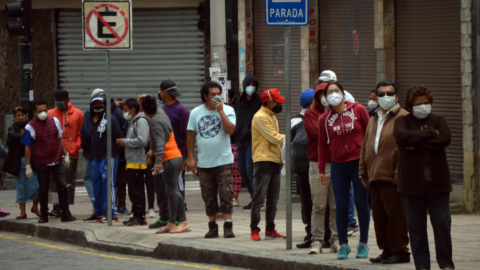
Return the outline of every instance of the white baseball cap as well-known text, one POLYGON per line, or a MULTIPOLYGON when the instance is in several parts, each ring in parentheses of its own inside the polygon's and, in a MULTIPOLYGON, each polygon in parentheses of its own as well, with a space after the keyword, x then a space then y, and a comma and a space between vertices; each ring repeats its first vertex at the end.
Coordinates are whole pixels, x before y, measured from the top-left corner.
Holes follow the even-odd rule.
POLYGON ((99 88, 96 89, 92 92, 91 97, 95 96, 96 94, 100 94, 104 93, 104 90, 99 88))
POLYGON ((332 81, 337 81, 337 77, 335 73, 333 71, 329 70, 324 70, 320 75, 318 79, 320 81, 328 82, 334 80, 332 81))

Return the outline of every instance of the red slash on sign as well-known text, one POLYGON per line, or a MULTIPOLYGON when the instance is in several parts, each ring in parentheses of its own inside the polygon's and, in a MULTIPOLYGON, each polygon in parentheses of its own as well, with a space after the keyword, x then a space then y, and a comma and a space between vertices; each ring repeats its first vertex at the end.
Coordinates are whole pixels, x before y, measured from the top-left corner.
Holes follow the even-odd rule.
MULTIPOLYGON (((97 44, 101 46, 111 47, 116 45, 123 41, 128 34, 129 26, 129 22, 127 17, 124 11, 117 6, 110 4, 102 4, 93 8, 89 13, 86 19, 86 29, 87 33, 92 40, 97 44), (125 25, 124 30, 121 36, 111 27, 109 23, 105 21, 105 20, 100 14, 97 10, 101 8, 110 8, 116 10, 123 17, 125 25), (102 22, 103 26, 97 24, 97 27, 101 27, 105 26, 113 35, 117 40, 114 42, 108 43, 100 41, 98 37, 93 36, 91 29, 90 22, 94 14, 98 19, 102 22)), ((97 33, 99 32, 97 29, 97 33)))

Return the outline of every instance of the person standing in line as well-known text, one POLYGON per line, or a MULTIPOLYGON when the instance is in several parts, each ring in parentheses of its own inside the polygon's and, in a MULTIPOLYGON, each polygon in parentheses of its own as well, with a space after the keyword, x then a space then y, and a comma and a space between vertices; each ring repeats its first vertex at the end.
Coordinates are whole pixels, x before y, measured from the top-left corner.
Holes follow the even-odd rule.
POLYGON ((233 190, 232 169, 231 165, 234 160, 229 137, 234 133, 236 120, 234 109, 229 106, 224 106, 220 96, 222 92, 222 88, 217 82, 207 82, 202 85, 200 93, 203 104, 192 110, 187 127, 188 132, 187 139, 187 157, 186 161, 187 169, 198 175, 203 199, 209 221, 208 225, 209 230, 204 238, 215 238, 219 237, 216 219, 219 212, 223 214, 225 220, 224 227, 224 238, 234 238, 232 217, 233 209, 233 190), (198 154, 198 164, 194 157, 195 144, 197 144, 198 154), (218 204, 218 195, 220 198, 220 207, 218 204))
MULTIPOLYGON (((0 138, 0 158, 6 158, 8 153, 7 152, 0 138)), ((4 209, 0 209, 0 218, 6 217, 6 216, 10 215, 10 212, 6 212, 4 209)), ((38 212, 38 209, 37 210, 38 212)))
MULTIPOLYGON (((232 165, 233 190, 234 191, 233 204, 234 207, 240 206, 238 198, 241 190, 242 182, 242 178, 239 172, 238 165, 238 148, 235 144, 235 134, 233 134, 230 138, 231 142, 232 152, 234 156, 234 162, 232 165)), ((232 106, 230 107, 235 108, 235 105, 237 101, 237 98, 234 91, 232 90, 228 90, 228 100, 227 105, 232 106)))
MULTIPOLYGON (((126 204, 126 200, 128 177, 128 173, 126 168, 127 162, 125 155, 125 150, 123 147, 119 147, 119 164, 117 174, 117 181, 116 185, 117 193, 117 202, 118 214, 127 215, 131 214, 127 209, 126 204)), ((123 111, 124 103, 123 99, 119 98, 114 99, 115 107, 123 111)), ((128 121, 126 121, 121 127, 124 138, 127 135, 128 121)), ((132 207, 133 210, 133 204, 132 207)))
POLYGON ((377 96, 377 90, 372 90, 369 96, 369 100, 368 105, 369 113, 370 117, 373 117, 377 114, 377 110, 379 106, 377 96))
MULTIPOLYGON (((243 86, 243 91, 239 99, 235 104, 236 126, 234 135, 236 148, 237 146, 237 161, 239 172, 243 182, 251 196, 252 199, 254 195, 253 179, 254 169, 252 154, 252 134, 251 132, 252 120, 254 116, 262 106, 262 101, 257 92, 259 88, 259 83, 254 75, 247 74, 242 84, 243 86)), ((243 211, 251 211, 251 202, 243 208, 243 211)))
POLYGON ((63 130, 59 120, 54 117, 48 117, 47 110, 48 106, 45 100, 36 100, 33 105, 36 117, 27 124, 21 139, 21 143, 25 145, 25 159, 26 165, 25 174, 29 179, 33 179, 33 174, 31 158, 33 156, 36 171, 39 183, 39 198, 41 209, 41 216, 37 223, 48 223, 48 197, 50 177, 53 177, 58 193, 58 197, 62 217, 61 222, 70 222, 77 219, 69 212, 68 195, 66 184, 66 174, 65 170, 69 168, 70 162, 69 156, 62 136, 63 130))
POLYGON ((180 233, 189 232, 190 228, 185 213, 185 207, 184 200, 180 192, 178 179, 183 168, 183 158, 181 153, 177 146, 171 124, 167 114, 163 110, 157 102, 154 97, 147 95, 141 99, 141 105, 144 111, 145 116, 149 118, 151 149, 146 156, 146 162, 150 163, 153 155, 155 155, 155 162, 154 173, 158 174, 162 173, 162 177, 164 181, 166 194, 168 197, 169 217, 168 224, 157 231, 156 234, 167 233, 180 233), (177 216, 179 222, 178 227, 176 223, 177 216))
POLYGON ((328 83, 322 83, 315 89, 314 106, 306 111, 304 119, 307 134, 308 148, 309 172, 309 186, 311 197, 312 206, 311 217, 312 221, 311 230, 312 245, 304 248, 310 248, 309 254, 317 254, 322 253, 322 248, 326 248, 330 247, 330 251, 334 253, 339 251, 336 221, 336 208, 335 199, 331 182, 331 167, 329 154, 327 157, 326 165, 326 177, 327 185, 322 185, 318 179, 319 172, 318 167, 318 141, 319 119, 325 112, 328 107, 325 97, 325 89, 328 83))
POLYGON ((325 91, 328 102, 330 106, 327 112, 320 117, 319 123, 318 158, 319 180, 322 185, 327 186, 326 176, 327 172, 326 168, 326 164, 330 156, 331 159, 331 182, 335 199, 336 209, 336 219, 340 248, 337 258, 341 260, 347 259, 351 250, 349 246, 347 237, 349 216, 349 195, 351 186, 353 185, 355 204, 357 209, 360 226, 360 240, 358 245, 356 258, 367 258, 369 249, 367 245, 368 241, 368 234, 370 219, 370 210, 368 204, 368 188, 364 187, 360 179, 358 178, 359 162, 361 147, 367 127, 369 119, 368 111, 357 102, 353 103, 344 100, 344 96, 343 87, 337 82, 328 84, 325 91))
MULTIPOLYGON (((33 200, 33 205, 30 211, 40 217, 42 216, 38 208, 39 199, 38 194, 39 187, 38 180, 36 173, 33 173, 33 178, 29 179, 25 174, 26 165, 25 158, 25 146, 21 142, 25 127, 28 122, 28 114, 26 109, 22 107, 17 107, 13 110, 14 122, 8 129, 7 139, 6 144, 9 150, 2 168, 3 171, 14 175, 15 182, 15 186, 17 194, 16 198, 20 208, 20 215, 15 218, 19 219, 23 219, 27 218, 26 209, 26 204, 29 199, 33 200)), ((0 149, 1 158, 6 152, 2 145, 0 149)), ((31 162, 33 169, 33 158, 31 162)))
POLYGON ((254 196, 252 200, 251 223, 250 222, 251 235, 251 239, 260 242, 261 238, 259 234, 260 230, 259 225, 261 217, 261 208, 266 198, 266 225, 265 238, 276 239, 286 239, 286 236, 279 234, 275 229, 275 219, 277 208, 277 204, 280 194, 280 172, 283 166, 281 150, 285 138, 285 134, 280 134, 276 114, 281 113, 285 99, 277 89, 270 89, 264 91, 261 96, 263 104, 260 110, 254 116, 252 122, 252 152, 254 164, 254 196))
MULTIPOLYGON (((190 113, 183 103, 176 99, 181 96, 178 90, 176 83, 171 80, 163 80, 159 87, 158 97, 159 101, 163 102, 162 110, 166 113, 170 121, 177 146, 182 155, 182 159, 185 160, 186 156, 186 152, 187 126, 190 113)), ((151 229, 157 229, 166 226, 170 217, 168 202, 168 198, 166 195, 166 186, 164 183, 163 174, 156 174, 154 182, 155 191, 157 195, 157 202, 160 213, 159 219, 148 227, 151 229)), ((184 200, 185 208, 186 210, 185 197, 185 185, 183 165, 182 166, 182 171, 178 178, 180 191, 184 200)), ((178 217, 174 217, 178 222, 179 215, 178 217)))
MULTIPOLYGON (((83 113, 70 102, 68 90, 58 90, 54 93, 55 103, 55 108, 48 110, 48 116, 57 118, 59 120, 63 130, 63 139, 70 158, 70 165, 66 171, 66 180, 69 202, 70 206, 74 204, 75 194, 77 168, 79 152, 81 148, 81 135, 80 131, 83 123, 83 113)), ((51 178, 50 185, 50 191, 49 198, 54 204, 52 212, 54 216, 61 216, 57 199, 58 197, 55 185, 51 178)))
POLYGON ((402 109, 398 103, 399 98, 396 86, 393 82, 382 81, 377 86, 379 109, 375 110, 375 114, 369 122, 362 146, 360 158, 359 176, 366 188, 370 182, 370 193, 375 232, 378 247, 384 252, 376 258, 369 259, 374 263, 393 264, 410 262, 410 254, 407 247, 409 242, 407 220, 403 208, 400 195, 397 191, 398 177, 398 148, 393 133, 394 122, 398 118, 408 114, 406 110, 402 109))
POLYGON ((429 215, 434 234, 436 257, 439 267, 444 270, 451 270, 455 268, 452 257, 451 218, 449 203, 449 195, 452 190, 452 183, 445 150, 451 143, 451 131, 444 117, 440 115, 431 113, 433 98, 432 94, 425 86, 413 86, 408 89, 405 108, 410 113, 395 120, 393 133, 399 149, 398 162, 398 190, 400 194, 407 219, 411 247, 416 270, 426 270, 431 268, 429 245, 427 231, 427 211, 429 215))
POLYGON ((145 148, 148 144, 149 130, 148 120, 143 113, 140 113, 140 104, 134 99, 127 99, 124 104, 123 109, 124 113, 124 117, 127 121, 128 125, 127 133, 125 138, 117 139, 116 144, 125 148, 126 168, 129 188, 128 191, 129 197, 132 204, 132 211, 134 216, 127 221, 124 222, 124 225, 129 226, 148 225, 145 219, 145 185, 144 177, 147 172, 147 167, 145 159, 145 148))

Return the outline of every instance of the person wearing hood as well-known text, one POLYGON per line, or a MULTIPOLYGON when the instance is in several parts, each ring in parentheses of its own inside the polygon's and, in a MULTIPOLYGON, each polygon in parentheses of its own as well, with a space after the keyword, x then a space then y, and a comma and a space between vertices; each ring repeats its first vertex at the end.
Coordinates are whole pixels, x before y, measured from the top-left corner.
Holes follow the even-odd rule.
MULTIPOLYGON (((259 83, 254 75, 248 74, 243 81, 243 92, 235 105, 236 123, 236 127, 234 135, 235 140, 235 144, 238 148, 237 153, 237 159, 239 172, 243 182, 251 196, 252 199, 254 195, 253 179, 254 169, 252 154, 252 119, 262 106, 262 100, 257 93, 259 87, 259 83)), ((251 211, 251 202, 243 208, 243 211, 251 211)))
POLYGON ((77 219, 69 212, 68 195, 65 178, 66 174, 65 171, 69 168, 70 162, 69 155, 63 139, 63 129, 58 119, 54 117, 49 117, 47 111, 48 106, 46 101, 42 100, 38 100, 34 102, 33 107, 36 117, 26 125, 22 136, 21 143, 25 145, 25 174, 29 179, 33 179, 33 173, 31 160, 32 154, 35 164, 35 170, 37 174, 39 185, 39 198, 41 209, 41 216, 38 223, 48 223, 48 198, 50 179, 52 176, 58 191, 58 199, 61 211, 61 222, 69 222, 77 219))
POLYGON ((89 126, 87 135, 82 134, 82 148, 91 148, 93 159, 91 164, 94 195, 95 199, 94 204, 94 212, 92 216, 83 221, 94 221, 103 222, 107 220, 106 215, 108 204, 108 192, 112 192, 112 213, 114 222, 118 222, 117 214, 116 195, 116 187, 115 189, 119 161, 118 154, 118 149, 116 146, 116 140, 123 137, 122 131, 116 117, 111 117, 111 123, 107 123, 106 110, 106 100, 101 94, 97 94, 92 97, 90 104, 89 126), (112 148, 112 190, 108 191, 107 178, 107 124, 111 124, 112 148))
MULTIPOLYGON (((68 169, 66 169, 66 180, 69 202, 70 206, 74 204, 76 181, 76 177, 79 151, 81 148, 81 135, 80 131, 83 123, 83 113, 70 102, 68 91, 59 89, 54 93, 55 103, 55 108, 48 110, 48 116, 57 118, 59 120, 63 130, 63 139, 70 158, 70 165, 68 169)), ((53 209, 50 215, 60 216, 58 204, 56 187, 51 179, 50 186, 50 193, 49 198, 51 203, 54 203, 53 209)))
POLYGON ((310 192, 310 215, 311 225, 309 228, 310 237, 303 243, 296 246, 300 248, 310 248, 309 254, 318 254, 322 252, 322 248, 330 247, 331 252, 338 252, 339 248, 337 238, 336 213, 336 207, 330 175, 330 160, 328 155, 327 160, 326 169, 328 172, 326 177, 327 185, 321 185, 318 179, 318 140, 319 120, 329 106, 325 98, 325 89, 328 84, 324 82, 316 87, 314 99, 314 106, 306 111, 304 119, 305 123, 305 129, 307 133, 309 169, 309 177, 308 188, 310 192))
POLYGON ((326 164, 331 158, 331 182, 335 199, 336 209, 336 221, 340 248, 337 259, 347 259, 350 252, 347 239, 349 216, 349 199, 350 189, 353 183, 355 204, 357 209, 360 228, 360 242, 358 245, 356 258, 367 258, 369 247, 367 246, 368 240, 368 234, 370 219, 370 211, 368 203, 368 187, 364 187, 361 181, 358 177, 359 167, 359 161, 362 144, 367 126, 370 118, 366 109, 357 102, 353 103, 344 100, 344 91, 342 86, 338 82, 334 82, 327 85, 325 92, 330 108, 320 117, 319 124, 318 155, 319 163, 318 161, 319 179, 320 183, 325 186, 329 184, 326 177, 328 173, 326 164))
POLYGON ((397 192, 398 176, 398 147, 393 132, 394 124, 396 119, 408 114, 407 110, 402 109, 398 103, 397 87, 393 82, 383 81, 376 86, 380 108, 375 110, 375 114, 369 122, 362 146, 360 158, 359 176, 365 187, 370 183, 371 203, 376 238, 378 247, 384 252, 376 258, 369 259, 374 263, 393 264, 410 262, 410 255, 407 247, 409 242, 407 220, 402 206, 401 195, 397 192))

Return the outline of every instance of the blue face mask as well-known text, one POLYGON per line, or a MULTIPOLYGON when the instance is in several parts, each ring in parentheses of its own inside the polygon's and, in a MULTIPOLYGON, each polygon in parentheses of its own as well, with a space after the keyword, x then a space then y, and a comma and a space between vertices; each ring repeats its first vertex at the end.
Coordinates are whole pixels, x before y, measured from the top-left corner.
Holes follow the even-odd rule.
POLYGON ((57 109, 63 110, 67 107, 64 101, 55 101, 55 106, 59 108, 57 109))
POLYGON ((247 86, 245 92, 246 90, 247 95, 252 96, 256 89, 256 87, 254 86, 247 86))

